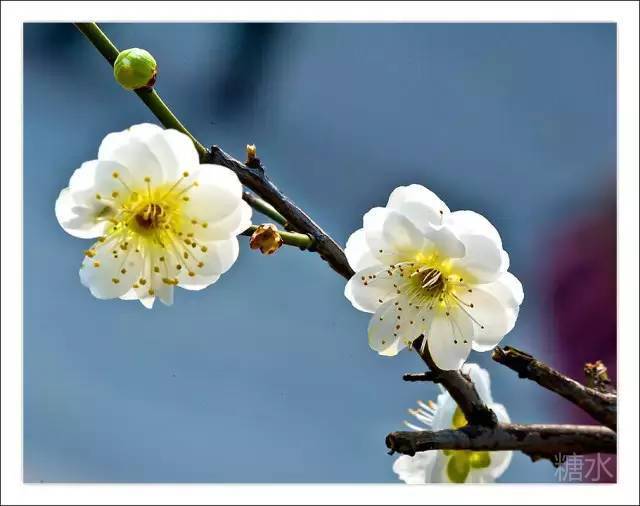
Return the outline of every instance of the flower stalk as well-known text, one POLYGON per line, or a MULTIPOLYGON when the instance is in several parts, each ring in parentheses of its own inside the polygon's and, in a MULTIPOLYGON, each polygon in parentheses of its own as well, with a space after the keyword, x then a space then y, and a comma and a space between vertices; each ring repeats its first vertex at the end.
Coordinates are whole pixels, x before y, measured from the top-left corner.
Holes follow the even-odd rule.
MULTIPOLYGON (((201 159, 206 155, 207 151, 204 145, 200 143, 178 119, 154 89, 139 89, 134 91, 139 97, 155 115, 165 128, 169 128, 174 129, 189 136, 197 150, 201 159)), ((103 56, 113 66, 120 52, 118 49, 98 26, 96 23, 75 23, 76 26, 103 56)))

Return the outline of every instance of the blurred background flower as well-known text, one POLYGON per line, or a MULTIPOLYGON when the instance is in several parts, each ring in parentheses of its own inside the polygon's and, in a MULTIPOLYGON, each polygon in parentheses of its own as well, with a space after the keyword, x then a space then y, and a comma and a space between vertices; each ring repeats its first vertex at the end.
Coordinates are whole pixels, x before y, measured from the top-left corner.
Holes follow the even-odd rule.
MULTIPOLYGON (((516 326, 502 344, 517 346, 580 378, 583 362, 600 358, 615 370, 615 292, 614 187, 616 160, 616 29, 614 24, 152 24, 103 24, 118 47, 142 47, 154 55, 159 66, 157 89, 198 138, 242 157, 247 143, 255 143, 270 174, 280 187, 344 244, 366 210, 385 203, 390 188, 420 182, 441 196, 452 209, 472 209, 486 216, 499 229, 515 275, 522 281, 527 295, 516 326)), ((399 427, 397 414, 417 400, 437 396, 435 385, 403 384, 401 374, 422 368, 412 353, 385 362, 368 349, 365 313, 356 312, 342 295, 344 281, 315 256, 286 247, 269 257, 250 250, 245 237, 236 267, 211 291, 178 294, 175 306, 151 312, 123 301, 93 301, 75 277, 80 246, 57 227, 52 209, 58 191, 81 161, 92 158, 104 134, 155 119, 138 99, 114 82, 111 69, 93 47, 69 24, 25 24, 24 31, 24 479, 28 481, 209 482, 396 482, 383 437, 399 427), (55 253, 55 270, 41 253, 55 253)), ((493 363, 487 354, 472 353, 470 358, 491 372, 493 393, 517 422, 566 422, 574 418, 566 402, 493 363)), ((552 466, 516 453, 501 482, 556 481, 552 466)))

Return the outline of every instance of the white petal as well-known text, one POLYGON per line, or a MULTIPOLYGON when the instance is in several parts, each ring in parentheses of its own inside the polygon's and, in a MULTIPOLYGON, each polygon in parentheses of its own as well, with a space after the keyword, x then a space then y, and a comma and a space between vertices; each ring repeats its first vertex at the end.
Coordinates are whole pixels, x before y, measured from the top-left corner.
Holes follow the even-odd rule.
POLYGON ((155 296, 149 296, 146 291, 142 294, 140 290, 136 290, 135 288, 131 288, 129 291, 119 297, 120 299, 125 300, 139 300, 142 305, 148 309, 152 308, 155 300, 155 296))
POLYGON ((209 286, 217 281, 221 277, 218 274, 206 276, 197 275, 192 277, 181 273, 178 277, 180 281, 178 285, 182 288, 193 291, 201 290, 209 286))
POLYGON ((144 262, 142 255, 131 249, 127 252, 119 251, 116 242, 108 242, 95 244, 96 255, 92 258, 85 257, 80 268, 80 276, 82 284, 90 289, 91 293, 97 298, 102 299, 119 298, 129 291, 132 286, 141 275, 144 262), (111 251, 118 251, 116 257, 111 251))
POLYGON ((384 239, 390 249, 396 252, 410 255, 423 250, 425 242, 424 235, 409 219, 397 212, 389 212, 385 219, 382 230, 384 239))
POLYGON ((429 330, 428 338, 427 342, 429 351, 435 363, 440 369, 447 370, 454 370, 460 368, 470 353, 471 347, 471 337, 469 334, 469 328, 468 319, 458 315, 454 316, 453 309, 449 317, 439 315, 432 320, 429 330))
POLYGON ((466 363, 461 367, 461 371, 469 376, 476 389, 481 400, 486 404, 491 404, 493 401, 491 391, 491 386, 489 373, 478 365, 474 363, 466 363))
POLYGON ((203 242, 226 239, 237 235, 250 227, 251 223, 252 209, 245 201, 239 201, 237 207, 232 213, 218 221, 208 223, 205 229, 200 224, 196 224, 192 230, 197 241, 203 242))
POLYGON ((197 219, 198 223, 207 222, 216 222, 226 217, 235 211, 242 197, 242 186, 235 173, 224 167, 217 165, 200 165, 196 173, 189 175, 199 184, 189 190, 184 196, 188 199, 183 206, 183 210, 190 219, 197 219))
POLYGON ((430 226, 425 227, 425 237, 431 242, 437 253, 447 258, 459 258, 465 256, 466 249, 464 244, 449 227, 445 226, 440 227, 428 225, 430 226))
POLYGON ((408 484, 424 484, 429 482, 436 459, 437 452, 431 451, 416 453, 415 456, 402 455, 393 463, 393 471, 398 475, 399 479, 408 484))
POLYGON ((169 306, 173 304, 174 294, 174 286, 166 284, 161 282, 156 284, 155 288, 155 296, 164 304, 169 306))
MULTIPOLYGON (((491 462, 490 467, 486 470, 491 478, 495 479, 501 476, 509 466, 512 458, 512 451, 501 451, 499 452, 490 452, 491 462)), ((505 407, 501 404, 494 403, 489 405, 496 415, 500 423, 510 423, 510 418, 505 407)))
POLYGON ((518 315, 519 306, 504 299, 506 293, 505 284, 495 282, 487 284, 475 286, 472 293, 458 295, 466 304, 474 307, 468 307, 467 311, 476 321, 474 340, 474 348, 478 351, 486 351, 496 346, 506 334, 513 329, 518 315))
POLYGON ((381 355, 390 356, 394 356, 407 346, 407 340, 412 341, 418 336, 417 331, 414 326, 409 323, 410 320, 415 318, 415 311, 402 302, 400 298, 388 300, 378 308, 370 320, 368 330, 369 346, 381 355))
POLYGON ((492 284, 491 282, 490 289, 495 296, 506 305, 517 306, 522 304, 524 297, 523 287, 521 283, 513 274, 506 272, 492 284))
POLYGON ((471 211, 457 211, 445 217, 445 222, 456 234, 465 245, 465 256, 452 262, 455 267, 464 271, 468 281, 485 283, 495 280, 508 266, 508 256, 503 252, 501 239, 497 231, 490 222, 480 215, 471 211))
POLYGON ((163 129, 154 125, 146 124, 132 126, 130 130, 132 137, 137 138, 144 142, 159 161, 164 173, 165 180, 170 181, 174 180, 181 176, 184 171, 189 172, 197 169, 199 165, 199 156, 192 141, 188 136, 173 129, 163 129))
POLYGON ((382 277, 373 279, 369 276, 375 276, 380 272, 380 267, 374 266, 360 271, 355 274, 351 278, 346 285, 344 293, 346 297, 352 304, 357 309, 365 312, 374 313, 383 302, 396 296, 392 279, 382 277))
POLYGON ((56 217, 59 223, 64 230, 71 235, 81 238, 94 238, 103 235, 109 224, 104 221, 98 221, 96 218, 96 212, 91 208, 79 206, 75 202, 69 189, 65 188, 60 193, 55 205, 55 211, 56 217))
POLYGON ((151 151, 139 134, 135 135, 128 131, 110 133, 104 138, 99 148, 98 159, 115 162, 128 169, 130 178, 126 183, 133 189, 146 187, 145 178, 151 178, 151 185, 154 186, 167 182, 158 158, 151 151))
POLYGON ((398 212, 384 208, 374 208, 364 215, 363 219, 366 241, 373 255, 386 265, 394 263, 400 259, 412 258, 424 249, 425 237, 410 220, 398 212))
POLYGON ((193 253, 197 260, 191 259, 187 260, 187 265, 191 270, 197 274, 207 276, 224 273, 229 269, 238 258, 239 250, 239 245, 236 236, 228 239, 216 241, 207 242, 202 245, 206 247, 206 253, 197 247, 193 253), (201 268, 195 265, 198 260, 204 264, 201 268))
POLYGON ((349 238, 346 243, 345 252, 350 265, 354 271, 359 271, 371 266, 382 265, 378 260, 371 252, 367 243, 364 229, 357 229, 349 238))
POLYGON ((148 309, 152 309, 155 300, 155 296, 147 296, 145 297, 139 299, 139 300, 142 305, 146 308, 148 309))
POLYGON ((448 207, 431 191, 421 185, 415 184, 407 186, 403 186, 396 188, 391 194, 386 207, 397 210, 410 219, 417 228, 424 231, 426 225, 431 224, 441 225, 444 215, 449 213, 448 207))
POLYGON ((453 417, 457 407, 456 403, 448 392, 439 395, 437 399, 437 408, 433 420, 431 428, 435 431, 451 429, 453 417))
POLYGON ((473 211, 461 210, 448 214, 443 221, 450 226, 460 234, 482 235, 488 237, 502 249, 502 242, 499 233, 491 223, 483 216, 473 211))
POLYGON ((462 271, 468 282, 475 283, 485 283, 490 282, 498 278, 502 273, 503 259, 502 250, 499 250, 494 242, 486 236, 474 235, 461 235, 460 238, 464 245, 465 249, 465 253, 464 257, 456 259, 452 262, 454 269, 462 271))
POLYGON ((448 463, 449 458, 441 451, 435 451, 436 457, 433 467, 431 471, 431 475, 427 480, 431 483, 450 483, 446 474, 446 467, 448 463))

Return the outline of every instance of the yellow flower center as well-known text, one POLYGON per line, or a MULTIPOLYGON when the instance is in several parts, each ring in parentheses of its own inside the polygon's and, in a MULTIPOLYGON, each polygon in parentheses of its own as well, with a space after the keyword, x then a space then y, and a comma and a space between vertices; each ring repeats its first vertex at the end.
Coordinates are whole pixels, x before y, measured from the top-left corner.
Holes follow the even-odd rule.
MULTIPOLYGON (((151 267, 146 277, 159 276, 164 284, 175 285, 179 280, 168 272, 184 271, 190 276, 195 276, 198 269, 205 266, 201 254, 207 252, 207 247, 199 242, 198 233, 200 229, 207 228, 208 224, 194 216, 189 216, 184 209, 190 198, 188 194, 191 189, 198 186, 197 180, 190 183, 185 181, 190 175, 186 171, 173 183, 154 186, 150 177, 144 177, 145 186, 133 189, 123 180, 117 171, 111 175, 123 185, 123 192, 114 191, 110 196, 95 195, 97 200, 104 202, 106 206, 98 217, 111 223, 106 235, 100 238, 93 247, 85 252, 86 256, 93 257, 99 248, 109 247, 115 259, 123 258, 123 265, 129 252, 133 250, 151 258, 151 267), (172 265, 167 264, 172 258, 172 265)), ((144 276, 132 288, 137 288, 147 283, 144 276)), ((112 281, 117 284, 121 280, 115 276, 112 281)), ((94 262, 94 267, 100 267, 100 262, 94 262)), ((149 288, 149 294, 153 296, 153 289, 149 288)), ((123 266, 122 273, 126 272, 123 266)))

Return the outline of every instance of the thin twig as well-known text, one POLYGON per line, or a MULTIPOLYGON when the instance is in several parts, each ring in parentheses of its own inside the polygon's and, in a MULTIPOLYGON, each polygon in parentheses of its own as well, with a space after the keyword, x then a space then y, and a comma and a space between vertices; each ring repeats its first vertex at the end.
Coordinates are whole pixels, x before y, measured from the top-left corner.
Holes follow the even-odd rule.
POLYGON ((288 224, 287 220, 272 206, 263 200, 259 198, 252 193, 247 191, 243 191, 243 200, 249 204, 252 208, 269 217, 287 229, 288 224))
POLYGON ((407 431, 390 433, 386 439, 386 445, 391 451, 413 456, 417 452, 433 450, 455 450, 496 451, 519 450, 535 459, 542 458, 552 459, 560 454, 616 453, 616 433, 602 426, 576 425, 536 425, 500 424, 492 428, 468 425, 459 429, 436 431, 407 431))
POLYGON ((241 182, 264 199, 286 218, 288 222, 296 231, 307 234, 312 237, 314 241, 313 250, 317 251, 324 260, 337 272, 345 278, 349 279, 354 274, 340 245, 285 195, 268 178, 262 165, 249 167, 231 156, 218 147, 213 146, 207 156, 204 157, 204 161, 224 166, 234 171, 238 176, 241 182))
POLYGON ((599 422, 616 431, 617 421, 617 399, 616 395, 602 392, 585 386, 555 370, 532 356, 513 347, 502 348, 498 347, 493 351, 492 359, 502 364, 517 372, 520 377, 534 381, 543 387, 563 397, 581 408, 599 422))

